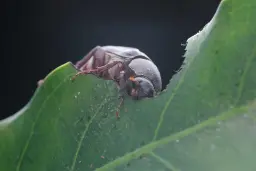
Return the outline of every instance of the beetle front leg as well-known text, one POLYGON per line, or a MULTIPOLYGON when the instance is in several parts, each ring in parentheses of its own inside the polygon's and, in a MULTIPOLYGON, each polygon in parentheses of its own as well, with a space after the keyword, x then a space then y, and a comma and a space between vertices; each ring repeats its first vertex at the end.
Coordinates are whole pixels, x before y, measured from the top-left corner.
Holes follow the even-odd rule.
POLYGON ((119 63, 123 64, 123 62, 121 61, 114 61, 112 62, 111 62, 103 66, 99 67, 98 67, 94 70, 97 72, 103 72, 113 67, 119 63))
POLYGON ((88 74, 92 73, 92 74, 96 73, 95 74, 103 72, 111 68, 119 63, 124 63, 121 61, 114 61, 112 62, 100 67, 98 67, 95 69, 81 71, 76 74, 72 77, 72 82, 75 78, 76 79, 77 76, 84 74, 88 74))
POLYGON ((123 96, 119 96, 119 99, 121 99, 119 104, 117 108, 116 114, 116 118, 119 118, 120 117, 119 112, 121 107, 124 103, 124 97, 123 96))
MULTIPOLYGON (((93 57, 98 50, 102 48, 99 46, 94 47, 87 55, 86 55, 74 65, 79 69, 91 59, 91 57, 93 57)), ((102 55, 104 55, 104 51, 102 49, 101 52, 102 50, 102 55)))
POLYGON ((80 75, 85 74, 89 74, 93 72, 93 70, 83 70, 85 71, 81 71, 75 74, 71 79, 73 81, 80 75))

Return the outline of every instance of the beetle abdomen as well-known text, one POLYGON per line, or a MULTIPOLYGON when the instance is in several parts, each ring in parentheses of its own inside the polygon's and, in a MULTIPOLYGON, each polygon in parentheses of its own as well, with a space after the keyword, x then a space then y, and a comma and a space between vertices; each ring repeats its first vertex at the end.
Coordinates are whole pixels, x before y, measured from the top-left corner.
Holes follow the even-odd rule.
POLYGON ((102 46, 103 49, 107 52, 113 54, 122 58, 132 58, 140 56, 145 58, 149 60, 151 60, 147 55, 136 48, 131 47, 117 46, 102 46))

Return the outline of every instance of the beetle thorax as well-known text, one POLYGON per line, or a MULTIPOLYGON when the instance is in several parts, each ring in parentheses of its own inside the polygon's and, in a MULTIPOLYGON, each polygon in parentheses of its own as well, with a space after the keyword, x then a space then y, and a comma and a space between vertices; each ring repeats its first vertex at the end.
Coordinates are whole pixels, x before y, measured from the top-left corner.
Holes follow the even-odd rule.
POLYGON ((136 75, 145 77, 146 78, 151 81, 154 87, 156 92, 157 92, 161 91, 162 87, 162 83, 160 73, 158 69, 154 63, 152 61, 144 59, 138 58, 133 60, 132 60, 129 65, 130 68, 134 71, 136 75))

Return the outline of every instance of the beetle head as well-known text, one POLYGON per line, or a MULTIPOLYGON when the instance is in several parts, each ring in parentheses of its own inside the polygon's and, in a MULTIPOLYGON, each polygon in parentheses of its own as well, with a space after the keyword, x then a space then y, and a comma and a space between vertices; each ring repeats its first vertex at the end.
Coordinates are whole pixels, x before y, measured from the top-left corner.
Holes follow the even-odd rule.
POLYGON ((128 83, 129 85, 127 89, 129 95, 132 96, 133 99, 137 99, 137 100, 148 97, 153 97, 155 94, 155 90, 153 84, 147 79, 143 77, 139 76, 135 77, 129 77, 128 83))

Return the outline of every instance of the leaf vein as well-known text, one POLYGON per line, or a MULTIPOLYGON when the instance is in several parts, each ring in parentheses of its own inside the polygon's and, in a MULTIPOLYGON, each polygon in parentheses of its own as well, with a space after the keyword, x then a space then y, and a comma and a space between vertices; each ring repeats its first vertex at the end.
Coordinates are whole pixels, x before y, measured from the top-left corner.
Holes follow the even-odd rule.
POLYGON ((158 160, 158 161, 164 165, 165 165, 165 167, 173 171, 179 171, 179 169, 177 169, 177 168, 172 165, 174 164, 172 164, 168 161, 159 156, 153 152, 149 153, 151 154, 151 156, 158 160))
MULTIPOLYGON (((161 127, 166 111, 173 99, 176 94, 176 93, 184 81, 184 79, 189 68, 192 62, 193 62, 195 58, 196 57, 192 58, 192 60, 187 63, 186 68, 184 68, 184 72, 180 78, 178 83, 174 89, 173 93, 172 94, 166 103, 160 115, 160 116, 157 127, 156 128, 154 132, 154 136, 152 141, 156 140, 156 139, 158 135, 158 133, 161 127)), ((182 72, 182 71, 183 70, 179 71, 182 72)))
POLYGON ((242 95, 242 91, 243 93, 245 79, 248 72, 251 67, 252 62, 256 55, 255 56, 256 52, 256 48, 255 46, 252 52, 248 58, 247 56, 247 61, 245 65, 245 69, 240 79, 239 84, 240 82, 238 89, 238 94, 237 98, 235 102, 235 104, 236 106, 239 101, 242 95))
POLYGON ((104 100, 97 109, 95 113, 91 119, 86 125, 85 129, 82 134, 78 143, 77 149, 73 158, 72 166, 71 167, 70 171, 74 171, 75 168, 78 155, 81 149, 82 144, 86 134, 88 131, 91 124, 94 119, 98 114, 104 104, 106 104, 107 100, 104 100))
POLYGON ((125 155, 112 161, 101 167, 96 169, 96 171, 104 171, 114 167, 125 163, 128 162, 133 159, 137 158, 141 155, 145 154, 150 153, 155 149, 158 147, 166 144, 189 135, 201 130, 206 127, 215 125, 220 121, 226 120, 239 114, 245 112, 247 112, 249 108, 253 105, 255 105, 255 103, 253 104, 247 105, 235 108, 233 108, 228 111, 224 112, 218 116, 212 117, 205 121, 184 130, 180 132, 173 134, 161 139, 150 143, 132 152, 128 153, 125 155))
POLYGON ((33 135, 35 127, 38 120, 41 115, 42 111, 42 110, 47 102, 53 95, 63 84, 65 81, 66 83, 67 78, 68 78, 73 74, 71 74, 69 75, 54 88, 52 92, 48 95, 42 104, 42 105, 38 111, 38 113, 31 127, 31 130, 28 138, 26 142, 24 147, 23 148, 21 155, 18 161, 17 168, 16 166, 16 171, 19 171, 20 169, 20 167, 23 161, 25 154, 27 151, 28 147, 30 144, 30 142, 34 134, 33 135))

